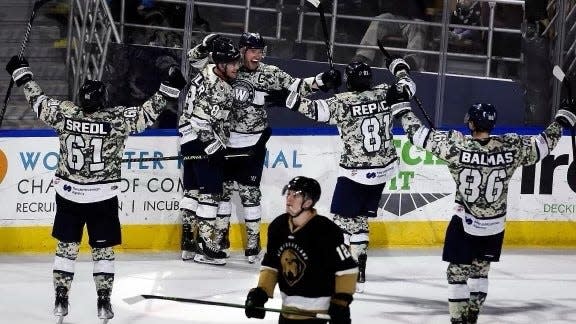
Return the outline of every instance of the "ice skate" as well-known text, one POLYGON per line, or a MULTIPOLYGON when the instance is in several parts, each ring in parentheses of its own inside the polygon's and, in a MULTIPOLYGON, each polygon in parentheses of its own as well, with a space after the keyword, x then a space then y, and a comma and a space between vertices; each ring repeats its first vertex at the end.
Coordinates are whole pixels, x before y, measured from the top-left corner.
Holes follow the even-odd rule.
POLYGON ((367 259, 367 255, 366 254, 362 254, 358 256, 358 274, 357 279, 356 292, 360 293, 364 292, 365 280, 366 263, 367 259))
POLYGON ((69 307, 67 292, 68 291, 66 287, 61 286, 56 288, 56 294, 55 301, 54 314, 57 318, 57 323, 60 324, 63 322, 63 318, 68 314, 68 305, 69 307))
POLYGON ((205 241, 202 237, 199 237, 199 244, 200 251, 194 257, 194 262, 207 264, 220 265, 226 265, 226 253, 218 249, 218 247, 214 246, 213 242, 209 242, 205 241))
POLYGON ((110 289, 100 289, 97 291, 98 297, 97 302, 97 306, 98 318, 102 320, 101 323, 104 324, 108 323, 108 321, 114 317, 114 315, 110 301, 110 289))
POLYGON ((191 224, 183 224, 182 228, 181 251, 182 249, 181 257, 183 261, 188 261, 193 259, 195 255, 199 251, 198 245, 193 236, 192 228, 191 224))
POLYGON ((252 264, 258 261, 260 257, 261 248, 260 245, 260 237, 259 232, 258 234, 250 235, 248 237, 247 247, 245 251, 245 256, 246 256, 249 263, 252 264))

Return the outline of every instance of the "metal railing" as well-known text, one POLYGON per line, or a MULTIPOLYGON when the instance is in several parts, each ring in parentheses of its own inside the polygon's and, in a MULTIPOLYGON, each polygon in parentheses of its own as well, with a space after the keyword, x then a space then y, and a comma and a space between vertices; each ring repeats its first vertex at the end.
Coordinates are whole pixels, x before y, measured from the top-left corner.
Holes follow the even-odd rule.
MULTIPOLYGON (((522 56, 516 57, 494 56, 494 33, 523 34, 522 28, 504 28, 495 26, 495 13, 502 4, 524 7, 524 0, 476 0, 488 4, 488 21, 486 26, 475 26, 450 24, 451 7, 452 0, 442 0, 442 11, 438 22, 403 20, 350 15, 338 11, 338 4, 344 0, 332 0, 333 6, 325 15, 329 22, 328 26, 331 51, 337 48, 371 49, 378 50, 378 46, 337 41, 338 25, 341 20, 397 22, 408 24, 420 24, 434 30, 439 37, 434 48, 427 48, 423 50, 408 49, 400 47, 386 47, 390 52, 403 53, 416 53, 437 59, 437 82, 434 120, 436 124, 441 125, 448 62, 453 59, 464 59, 484 65, 481 77, 491 78, 492 63, 498 61, 522 64, 522 56), (450 50, 449 35, 451 29, 458 27, 481 31, 485 36, 485 47, 483 53, 467 53, 450 50)), ((90 43, 95 30, 109 30, 102 45, 107 43, 111 33, 114 37, 113 41, 121 43, 125 41, 126 28, 137 29, 161 30, 184 34, 181 50, 188 51, 192 44, 191 40, 193 36, 202 36, 205 32, 194 28, 194 7, 219 8, 237 11, 242 21, 242 28, 236 32, 215 31, 227 36, 238 37, 242 32, 251 30, 252 22, 250 18, 258 13, 275 14, 275 29, 272 36, 264 36, 268 40, 281 41, 285 40, 282 27, 285 19, 282 9, 286 6, 286 1, 279 0, 275 7, 265 7, 253 6, 251 0, 230 0, 226 3, 213 1, 175 0, 156 0, 157 3, 166 3, 186 5, 186 19, 184 28, 178 28, 162 26, 155 26, 126 22, 126 2, 121 0, 120 20, 114 22, 119 32, 113 27, 109 10, 104 9, 105 1, 85 1, 85 10, 81 10, 80 1, 72 0, 80 15, 70 14, 71 18, 77 16, 83 17, 92 8, 100 8, 104 13, 103 25, 110 29, 94 27, 95 21, 88 22, 90 15, 81 21, 70 19, 70 30, 77 30, 77 34, 85 34, 84 39, 79 45, 69 38, 69 48, 79 49, 71 59, 69 54, 71 68, 82 71, 78 76, 89 72, 84 68, 93 59, 81 54, 86 43, 90 43)), ((574 36, 575 25, 567 25, 567 21, 575 16, 574 0, 550 0, 548 6, 555 9, 555 15, 541 35, 552 34, 553 54, 552 63, 564 67, 568 74, 576 72, 576 61, 575 57, 576 47, 574 36)), ((297 10, 297 28, 295 43, 324 46, 321 33, 314 39, 307 39, 304 35, 305 17, 319 17, 319 13, 307 8, 306 0, 300 0, 297 10)), ((559 103, 561 90, 557 81, 554 85, 553 99, 554 107, 559 103)), ((188 67, 184 55, 182 61, 182 67, 185 71, 188 67)), ((92 74, 101 75, 101 68, 93 70, 92 74)), ((80 79, 76 77, 74 84, 80 79)), ((100 49, 105 52, 106 47, 100 49)))
POLYGON ((69 96, 74 101, 77 99, 78 89, 85 78, 95 80, 101 80, 109 44, 111 40, 117 43, 121 43, 121 39, 116 29, 108 6, 105 0, 71 0, 70 3, 67 52, 66 57, 66 67, 67 75, 71 77, 69 84, 69 96))

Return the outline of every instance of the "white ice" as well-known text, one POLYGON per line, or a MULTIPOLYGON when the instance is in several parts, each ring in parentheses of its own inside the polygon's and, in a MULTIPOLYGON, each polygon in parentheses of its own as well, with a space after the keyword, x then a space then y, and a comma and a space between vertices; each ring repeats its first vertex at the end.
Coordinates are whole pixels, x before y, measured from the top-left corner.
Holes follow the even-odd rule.
MULTIPOLYGON (((128 305, 122 299, 142 294, 153 294, 238 304, 243 304, 247 291, 257 283, 258 265, 249 265, 240 254, 235 254, 226 266, 213 266, 181 262, 176 254, 135 254, 117 253, 116 278, 112 300, 115 316, 109 324, 128 324, 219 323, 223 324, 244 323, 276 323, 278 314, 268 312, 264 320, 246 319, 242 309, 155 300, 128 305)), ((504 250, 501 262, 493 264, 490 274, 489 294, 478 323, 576 323, 576 254, 574 250, 504 250)), ((445 278, 446 263, 440 260, 440 250, 400 250, 372 251, 368 260, 366 290, 361 294, 356 294, 352 307, 352 323, 449 323, 447 307, 447 284, 445 278)), ((0 260, 0 323, 55 323, 53 314, 52 255, 1 255, 0 260)), ((96 297, 92 274, 92 263, 87 255, 81 255, 75 267, 76 272, 70 296, 70 312, 63 323, 99 323, 96 314, 96 297)), ((265 307, 278 308, 281 304, 277 290, 275 297, 265 307)))

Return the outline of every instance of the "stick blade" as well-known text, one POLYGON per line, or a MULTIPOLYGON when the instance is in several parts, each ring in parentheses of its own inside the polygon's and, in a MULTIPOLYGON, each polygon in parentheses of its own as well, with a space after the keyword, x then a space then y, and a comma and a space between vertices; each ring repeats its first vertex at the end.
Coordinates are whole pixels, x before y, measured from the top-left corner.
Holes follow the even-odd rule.
POLYGON ((563 82, 565 78, 565 74, 561 68, 557 65, 555 65, 553 69, 553 73, 554 77, 560 81, 561 82, 563 82))
POLYGON ((132 305, 142 301, 146 299, 143 295, 136 295, 138 296, 128 297, 123 299, 124 302, 130 305, 132 305))
POLYGON ((320 4, 320 0, 305 0, 309 3, 316 8, 318 8, 320 4))

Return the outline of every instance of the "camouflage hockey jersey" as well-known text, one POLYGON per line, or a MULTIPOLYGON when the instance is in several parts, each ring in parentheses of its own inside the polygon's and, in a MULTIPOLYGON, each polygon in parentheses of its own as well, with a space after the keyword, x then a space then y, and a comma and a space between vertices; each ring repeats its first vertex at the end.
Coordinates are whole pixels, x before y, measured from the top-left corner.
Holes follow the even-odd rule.
POLYGON ((340 175, 348 178, 359 183, 372 185, 384 183, 397 174, 399 164, 395 148, 392 141, 392 111, 385 99, 389 86, 385 84, 381 84, 368 91, 360 92, 347 92, 336 94, 328 99, 310 100, 305 98, 301 99, 298 111, 308 117, 317 121, 337 125, 343 146, 340 158, 340 175))
POLYGON ((30 81, 24 85, 24 93, 29 103, 39 118, 57 131, 60 142, 60 155, 54 186, 57 193, 68 200, 83 203, 100 201, 114 197, 118 194, 121 174, 121 161, 125 144, 129 134, 141 132, 153 124, 166 105, 166 99, 158 92, 139 107, 125 107, 121 106, 102 109, 91 114, 85 114, 82 108, 69 101, 62 101, 47 97, 35 81, 30 81))
POLYGON ((197 68, 201 71, 193 77, 186 98, 185 107, 179 121, 180 144, 183 144, 193 140, 198 139, 209 147, 207 153, 212 152, 225 145, 229 136, 229 118, 233 100, 233 94, 231 85, 223 80, 214 73, 215 64, 208 64, 208 59, 205 53, 199 53, 195 47, 188 54, 193 68, 197 68))
POLYGON ((447 162, 449 170, 456 183, 456 204, 455 211, 463 220, 464 227, 466 232, 473 235, 483 236, 496 234, 503 231, 507 207, 507 195, 509 182, 514 172, 518 167, 537 163, 550 153, 558 143, 562 133, 561 126, 555 122, 549 125, 539 136, 522 136, 513 133, 491 137, 485 140, 478 140, 457 131, 440 131, 427 129, 411 111, 401 117, 403 128, 413 144, 430 152, 447 162))
POLYGON ((270 65, 260 62, 257 69, 253 71, 242 68, 239 70, 237 78, 232 84, 234 95, 234 106, 231 117, 231 130, 229 142, 229 147, 246 147, 255 145, 264 130, 268 127, 267 114, 265 108, 265 98, 273 91, 280 91, 284 89, 291 92, 296 92, 303 96, 307 96, 315 91, 312 87, 314 77, 303 79, 295 78, 274 65, 270 65))

